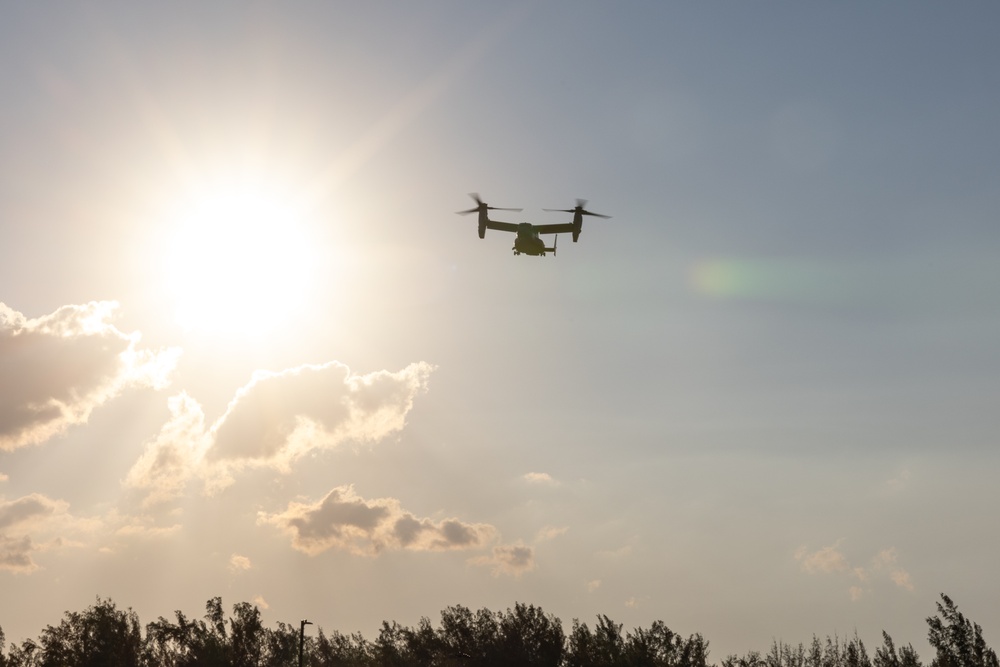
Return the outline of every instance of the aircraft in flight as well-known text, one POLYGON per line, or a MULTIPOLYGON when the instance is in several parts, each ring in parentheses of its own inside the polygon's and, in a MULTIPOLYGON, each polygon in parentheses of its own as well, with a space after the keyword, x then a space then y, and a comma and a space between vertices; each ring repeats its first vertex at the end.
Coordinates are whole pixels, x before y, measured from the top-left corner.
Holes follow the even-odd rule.
POLYGON ((515 223, 496 221, 489 218, 489 210, 521 211, 521 208, 504 208, 491 206, 482 201, 477 193, 469 193, 478 206, 457 213, 463 215, 478 212, 479 237, 484 238, 487 229, 516 233, 512 249, 515 255, 524 254, 536 256, 544 256, 548 253, 556 254, 557 237, 552 247, 547 247, 540 235, 547 234, 572 233, 573 241, 576 243, 582 230, 582 220, 585 215, 608 219, 609 216, 585 210, 586 200, 578 199, 576 207, 572 209, 542 209, 546 211, 573 213, 573 221, 569 223, 549 224, 515 223))

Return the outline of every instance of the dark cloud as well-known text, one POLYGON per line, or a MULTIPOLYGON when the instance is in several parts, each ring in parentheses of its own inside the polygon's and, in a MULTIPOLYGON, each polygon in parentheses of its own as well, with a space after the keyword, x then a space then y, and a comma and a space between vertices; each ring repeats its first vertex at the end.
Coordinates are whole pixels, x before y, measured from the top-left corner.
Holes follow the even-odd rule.
POLYGON ((32 494, 10 502, 0 502, 0 530, 5 530, 17 524, 30 521, 35 518, 48 516, 56 512, 60 504, 39 494, 32 494))
POLYGON ((163 386, 179 355, 177 350, 150 351, 137 349, 139 334, 125 334, 108 322, 118 305, 111 302, 92 302, 87 304, 63 306, 53 313, 36 319, 30 319, 0 302, 0 376, 5 379, 0 385, 0 450, 12 450, 22 446, 40 443, 64 431, 70 425, 86 422, 92 410, 118 395, 129 385, 163 386))
POLYGON ((289 534, 294 548, 312 555, 331 549, 338 549, 366 555, 375 555, 386 549, 405 549, 427 551, 481 548, 492 540, 496 533, 494 527, 484 524, 471 524, 452 519, 437 522, 427 518, 419 518, 402 510, 398 499, 388 498, 367 500, 357 495, 352 486, 336 487, 319 501, 312 503, 291 503, 285 511, 274 514, 261 513, 257 522, 276 526, 289 534))
POLYGON ((34 571, 39 567, 31 559, 31 553, 36 549, 29 536, 14 538, 0 535, 0 570, 5 570, 24 573, 34 571))
POLYGON ((94 522, 79 520, 69 515, 67 502, 52 499, 40 494, 32 494, 10 501, 0 499, 0 569, 21 573, 29 573, 39 568, 32 558, 33 553, 41 550, 59 548, 72 545, 58 534, 65 531, 71 532, 93 528, 94 522), (41 535, 41 544, 34 539, 41 535))

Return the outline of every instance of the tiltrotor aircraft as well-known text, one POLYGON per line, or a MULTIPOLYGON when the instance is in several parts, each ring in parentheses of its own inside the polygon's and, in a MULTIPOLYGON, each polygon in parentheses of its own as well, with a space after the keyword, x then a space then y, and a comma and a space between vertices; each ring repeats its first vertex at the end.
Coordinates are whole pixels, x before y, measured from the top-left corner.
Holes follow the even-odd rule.
POLYGON ((586 200, 578 199, 576 207, 571 209, 542 209, 551 212, 564 212, 573 214, 573 222, 557 224, 532 224, 527 222, 515 223, 497 221, 489 219, 489 210, 518 211, 524 210, 519 208, 504 208, 491 206, 482 201, 478 194, 470 193, 477 206, 457 213, 462 215, 478 213, 478 231, 480 239, 485 238, 486 229, 490 229, 515 233, 516 235, 512 249, 515 255, 524 254, 538 256, 544 256, 548 253, 556 254, 556 236, 552 247, 547 247, 540 235, 547 234, 572 233, 573 242, 577 242, 582 230, 582 220, 585 215, 607 219, 609 216, 585 210, 586 200))

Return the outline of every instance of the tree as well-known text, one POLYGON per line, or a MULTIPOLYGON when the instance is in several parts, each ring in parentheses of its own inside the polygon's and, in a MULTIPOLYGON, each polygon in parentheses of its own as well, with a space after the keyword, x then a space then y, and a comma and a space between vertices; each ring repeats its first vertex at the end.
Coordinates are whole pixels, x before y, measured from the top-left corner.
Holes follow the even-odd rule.
POLYGON ((929 629, 928 640, 937 653, 930 667, 1000 667, 996 653, 986 645, 982 635, 982 628, 961 614, 952 600, 942 592, 940 602, 936 603, 939 615, 927 618, 929 629))
POLYGON ((42 667, 139 667, 142 650, 142 638, 137 615, 130 609, 126 611, 118 610, 110 599, 101 601, 98 597, 97 603, 81 613, 68 611, 58 627, 48 626, 40 636, 40 656, 37 663, 42 667))
POLYGON ((896 648, 892 639, 888 633, 883 630, 883 646, 877 649, 874 656, 873 663, 874 667, 922 667, 916 652, 910 644, 901 648, 897 654, 896 648))
POLYGON ((561 621, 550 614, 545 614, 540 607, 516 603, 514 609, 498 616, 499 639, 496 657, 498 663, 508 665, 513 664, 540 667, 558 667, 562 662, 565 640, 561 621))

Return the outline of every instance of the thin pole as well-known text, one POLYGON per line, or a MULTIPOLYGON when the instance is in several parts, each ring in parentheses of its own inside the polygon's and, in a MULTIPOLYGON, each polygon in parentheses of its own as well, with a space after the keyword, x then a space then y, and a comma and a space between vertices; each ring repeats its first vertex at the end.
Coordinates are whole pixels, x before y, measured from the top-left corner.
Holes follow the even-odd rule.
POLYGON ((311 624, 311 622, 307 620, 302 620, 300 623, 300 635, 299 652, 299 656, 298 663, 299 667, 303 667, 304 643, 304 632, 306 624, 311 624))

